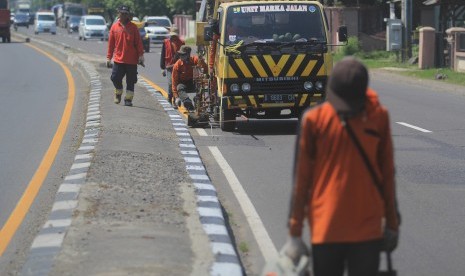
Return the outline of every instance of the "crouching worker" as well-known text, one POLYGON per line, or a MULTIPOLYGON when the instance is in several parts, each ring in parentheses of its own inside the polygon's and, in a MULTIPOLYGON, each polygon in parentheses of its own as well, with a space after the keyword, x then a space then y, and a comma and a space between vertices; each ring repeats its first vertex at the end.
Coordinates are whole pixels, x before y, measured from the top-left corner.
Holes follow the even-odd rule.
POLYGON ((181 102, 187 110, 194 110, 194 106, 191 100, 188 95, 188 92, 195 92, 195 86, 193 80, 193 73, 194 67, 199 66, 203 68, 204 72, 207 72, 207 66, 204 60, 196 56, 190 56, 191 52, 191 47, 183 45, 178 52, 179 58, 176 62, 173 67, 172 74, 172 86, 173 96, 175 100, 175 106, 181 107, 181 102))

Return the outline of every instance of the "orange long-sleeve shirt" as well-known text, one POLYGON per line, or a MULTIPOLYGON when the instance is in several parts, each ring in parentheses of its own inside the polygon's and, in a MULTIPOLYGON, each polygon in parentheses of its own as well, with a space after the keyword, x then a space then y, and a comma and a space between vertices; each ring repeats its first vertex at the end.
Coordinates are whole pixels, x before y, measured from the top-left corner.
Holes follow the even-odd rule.
POLYGON ((296 155, 295 178, 289 224, 289 231, 292 236, 301 236, 303 221, 306 215, 307 217, 311 230, 311 241, 315 244, 338 242, 359 242, 377 239, 382 237, 382 222, 384 217, 388 228, 398 231, 398 220, 395 202, 395 192, 393 148, 388 113, 386 109, 380 105, 376 93, 368 88, 366 106, 366 112, 348 120, 357 138, 364 149, 382 185, 383 199, 379 193, 363 160, 347 131, 342 125, 339 117, 331 104, 327 102, 305 113, 302 119, 296 155))
POLYGON ((198 65, 202 67, 205 73, 207 72, 207 66, 203 59, 199 59, 198 56, 191 56, 190 59, 189 64, 180 59, 176 61, 173 67, 172 74, 172 89, 174 97, 178 97, 177 88, 178 84, 190 81, 193 79, 193 68, 198 65))
POLYGON ((138 62, 139 57, 143 55, 143 47, 142 42, 139 31, 136 25, 132 22, 128 22, 125 26, 118 20, 115 24, 113 24, 110 30, 108 45, 107 55, 107 59, 113 58, 113 61, 117 63, 131 64, 135 65, 139 63, 138 62))

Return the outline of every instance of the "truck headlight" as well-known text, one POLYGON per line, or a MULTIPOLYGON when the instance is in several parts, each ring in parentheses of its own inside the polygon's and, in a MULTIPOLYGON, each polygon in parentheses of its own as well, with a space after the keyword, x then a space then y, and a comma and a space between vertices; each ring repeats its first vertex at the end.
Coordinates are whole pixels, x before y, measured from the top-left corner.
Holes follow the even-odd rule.
POLYGON ((318 91, 324 90, 323 89, 323 83, 321 81, 317 81, 316 83, 315 81, 315 86, 318 91))
POLYGON ((246 92, 246 93, 251 91, 251 85, 248 83, 243 83, 242 86, 242 91, 245 92, 246 92))
POLYGON ((311 81, 308 81, 304 82, 304 89, 307 91, 309 91, 313 89, 313 83, 311 81))
POLYGON ((232 93, 236 93, 239 92, 240 89, 238 84, 234 83, 235 84, 231 84, 230 89, 232 93))

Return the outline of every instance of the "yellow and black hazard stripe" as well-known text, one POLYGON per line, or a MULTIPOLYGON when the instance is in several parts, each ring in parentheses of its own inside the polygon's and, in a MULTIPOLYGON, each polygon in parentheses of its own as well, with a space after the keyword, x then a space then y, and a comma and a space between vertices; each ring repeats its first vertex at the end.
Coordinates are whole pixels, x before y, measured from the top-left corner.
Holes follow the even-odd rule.
POLYGON ((228 75, 224 77, 231 79, 254 78, 281 77, 310 77, 325 76, 328 74, 327 69, 324 65, 324 54, 299 54, 295 55, 287 54, 282 55, 253 55, 245 56, 240 58, 230 57, 228 61, 229 65, 228 75))

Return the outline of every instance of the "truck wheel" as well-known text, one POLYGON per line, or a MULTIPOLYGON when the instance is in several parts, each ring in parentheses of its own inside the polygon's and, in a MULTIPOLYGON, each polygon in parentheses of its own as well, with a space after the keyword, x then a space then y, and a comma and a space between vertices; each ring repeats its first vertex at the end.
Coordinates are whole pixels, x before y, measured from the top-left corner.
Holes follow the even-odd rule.
POLYGON ((235 123, 236 114, 234 110, 227 110, 220 107, 221 112, 220 121, 220 127, 222 131, 226 131, 229 132, 234 130, 236 122, 235 123))

